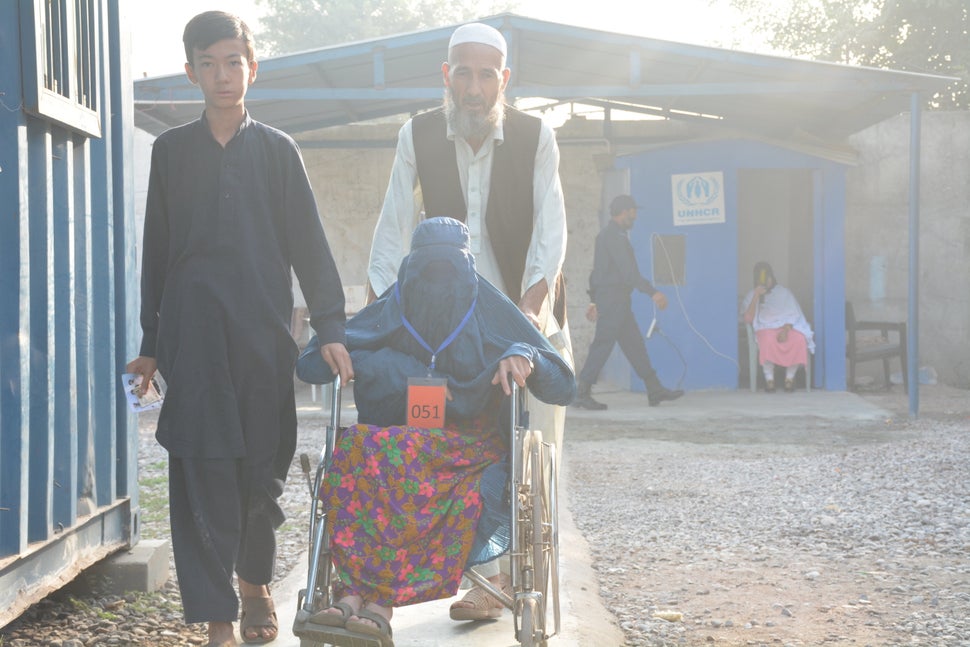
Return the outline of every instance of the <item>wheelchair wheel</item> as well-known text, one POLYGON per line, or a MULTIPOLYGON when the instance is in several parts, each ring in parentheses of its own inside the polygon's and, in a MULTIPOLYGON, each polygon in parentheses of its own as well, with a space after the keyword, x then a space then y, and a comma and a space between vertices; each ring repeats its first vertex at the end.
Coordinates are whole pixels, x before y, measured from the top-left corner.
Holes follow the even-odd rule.
POLYGON ((543 626, 547 635, 555 635, 559 633, 561 625, 561 617, 559 595, 559 538, 558 515, 558 475, 556 469, 556 447, 549 443, 541 443, 541 459, 543 466, 541 483, 542 493, 540 500, 542 505, 541 514, 545 579, 545 588, 543 597, 545 618, 543 626), (552 632, 549 625, 550 614, 552 622, 552 632))
POLYGON ((539 616, 540 606, 535 599, 526 599, 523 604, 518 605, 519 631, 519 640, 521 647, 546 647, 547 643, 542 637, 543 632, 539 626, 541 624, 539 616))
POLYGON ((545 646, 548 638, 558 633, 560 626, 558 559, 558 535, 555 460, 555 448, 542 440, 540 431, 523 429, 522 450, 523 457, 518 500, 518 544, 521 556, 519 561, 521 590, 517 590, 515 614, 516 618, 517 639, 523 647, 545 646))

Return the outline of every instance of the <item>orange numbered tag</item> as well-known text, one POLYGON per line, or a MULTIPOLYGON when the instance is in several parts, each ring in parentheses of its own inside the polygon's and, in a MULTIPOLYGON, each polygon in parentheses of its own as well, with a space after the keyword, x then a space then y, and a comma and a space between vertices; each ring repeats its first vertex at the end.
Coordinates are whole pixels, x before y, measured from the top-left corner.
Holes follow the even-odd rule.
POLYGON ((440 378, 408 378, 407 425, 412 427, 429 428, 440 428, 444 426, 446 392, 447 380, 440 378))

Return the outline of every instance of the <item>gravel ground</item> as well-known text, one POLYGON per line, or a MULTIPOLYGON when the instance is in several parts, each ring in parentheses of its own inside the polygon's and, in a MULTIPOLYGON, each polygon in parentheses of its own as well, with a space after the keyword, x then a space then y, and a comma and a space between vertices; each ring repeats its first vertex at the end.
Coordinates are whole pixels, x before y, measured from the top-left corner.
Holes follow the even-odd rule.
MULTIPOLYGON (((717 429, 680 423, 667 429, 592 428, 567 436, 571 513, 592 549, 602 597, 632 646, 701 645, 897 645, 970 646, 970 392, 946 387, 923 387, 919 421, 908 420, 906 397, 896 392, 863 394, 894 416, 877 422, 837 422, 808 419, 786 427, 775 422, 725 422, 723 431, 741 431, 742 442, 719 442, 717 429)), ((33 606, 20 619, 0 631, 2 647, 92 647, 126 645, 161 647, 205 644, 204 625, 184 626, 174 574, 162 592, 119 597, 99 593, 99 583, 86 577, 33 606)), ((142 538, 168 538, 165 454, 153 440, 154 418, 144 413, 140 419, 142 538)), ((281 502, 290 519, 281 529, 277 579, 297 568, 308 522, 309 494, 296 460, 281 502)), ((314 465, 325 422, 323 416, 302 419, 299 451, 310 452, 314 465)))
POLYGON ((604 602, 616 617, 630 645, 928 645, 948 647, 970 644, 970 391, 924 386, 919 421, 908 420, 906 398, 897 389, 894 395, 871 393, 865 397, 894 414, 889 420, 851 423, 807 419, 781 426, 777 421, 726 421, 713 428, 673 422, 664 430, 594 428, 568 444, 571 508, 578 527, 589 542, 604 602), (731 432, 732 443, 717 440, 731 432))

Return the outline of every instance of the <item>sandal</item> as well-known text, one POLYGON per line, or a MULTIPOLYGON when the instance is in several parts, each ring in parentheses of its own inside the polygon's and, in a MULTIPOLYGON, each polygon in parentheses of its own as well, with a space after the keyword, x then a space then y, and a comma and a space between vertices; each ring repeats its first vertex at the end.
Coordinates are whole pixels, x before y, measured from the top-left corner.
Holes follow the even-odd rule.
MULTIPOLYGON (((449 613, 451 619, 457 621, 475 621, 493 619, 501 617, 504 605, 486 592, 486 590, 478 586, 473 586, 465 595, 460 602, 452 603, 449 613), (461 602, 472 603, 472 607, 457 606, 461 602)), ((509 596, 515 596, 509 581, 504 578, 501 590, 509 596)))
POLYGON ((383 616, 379 614, 362 608, 356 613, 358 620, 350 619, 345 623, 345 629, 352 632, 377 638, 380 642, 381 647, 393 647, 392 632, 389 621, 383 616), (369 620, 378 626, 375 626, 360 621, 362 620, 369 620))
POLYGON ((334 603, 328 608, 311 615, 307 621, 319 625, 335 627, 345 627, 347 620, 352 616, 357 614, 349 604, 340 601, 334 603), (341 612, 340 614, 328 613, 329 609, 337 609, 341 612))
POLYGON ((276 639, 278 635, 278 623, 273 600, 270 596, 255 597, 242 597, 239 631, 243 641, 248 644, 263 644, 268 643, 276 639), (270 635, 266 636, 262 632, 252 637, 248 636, 247 632, 252 629, 268 629, 270 635))

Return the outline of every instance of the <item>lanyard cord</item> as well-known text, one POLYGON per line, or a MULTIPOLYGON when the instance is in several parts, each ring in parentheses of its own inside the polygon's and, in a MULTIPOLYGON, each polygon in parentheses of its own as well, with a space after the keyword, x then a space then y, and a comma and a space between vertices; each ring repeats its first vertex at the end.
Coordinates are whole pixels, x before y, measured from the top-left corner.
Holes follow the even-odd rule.
MULTIPOLYGON (((429 371, 434 370, 437 356, 443 350, 451 343, 452 343, 470 319, 477 302, 477 295, 473 300, 468 310, 458 325, 439 346, 437 350, 433 349, 421 336, 405 316, 403 311, 403 307, 400 308, 400 314, 401 322, 418 343, 431 354, 431 360, 429 366, 429 371)), ((396 302, 400 307, 401 301, 400 296, 399 285, 395 282, 394 293, 396 302)))

